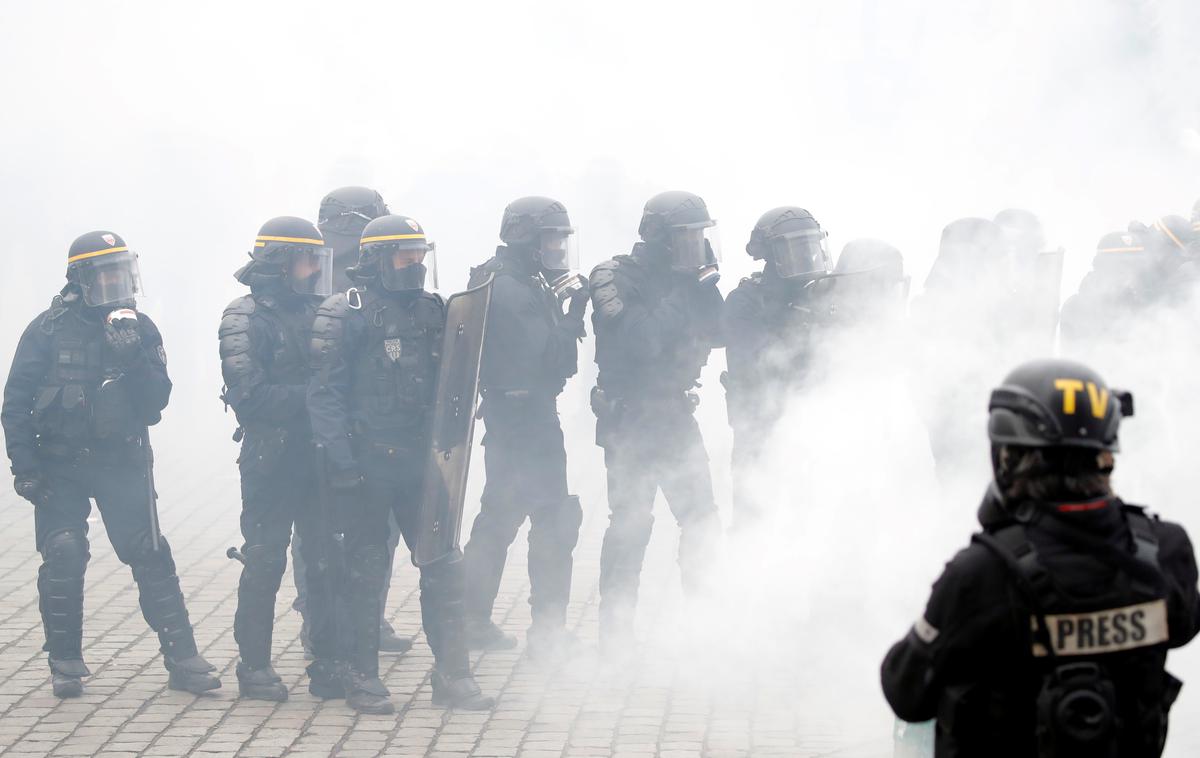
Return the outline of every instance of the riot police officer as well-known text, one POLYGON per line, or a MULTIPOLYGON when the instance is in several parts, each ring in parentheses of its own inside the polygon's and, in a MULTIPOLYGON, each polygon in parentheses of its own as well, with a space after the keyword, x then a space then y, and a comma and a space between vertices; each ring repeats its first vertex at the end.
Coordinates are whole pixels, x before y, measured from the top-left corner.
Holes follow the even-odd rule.
POLYGON ((136 256, 118 234, 99 230, 79 236, 69 248, 66 286, 23 332, 4 390, 2 422, 17 493, 34 505, 36 545, 43 558, 37 583, 54 693, 60 698, 82 695, 82 678, 90 674, 82 655, 83 594, 85 569, 89 559, 88 516, 94 498, 118 558, 131 567, 145 620, 158 634, 171 688, 198 694, 221 686, 212 666, 198 653, 171 550, 158 528, 148 427, 158 422, 172 391, 161 336, 150 317, 135 310, 141 288, 136 256))
MULTIPOLYGON (((360 186, 348 186, 333 190, 323 198, 320 205, 318 225, 323 238, 333 251, 333 292, 344 291, 353 285, 346 271, 357 262, 361 232, 370 221, 390 212, 378 191, 360 186)), ((392 562, 400 537, 398 528, 394 522, 389 524, 390 536, 388 541, 389 567, 381 593, 380 616, 380 651, 402 653, 412 648, 411 640, 396 634, 385 614, 387 598, 389 592, 392 562)), ((307 653, 312 651, 308 636, 309 621, 306 612, 307 590, 305 578, 305 563, 302 537, 298 536, 292 541, 293 572, 298 595, 293 606, 305 616, 301 637, 307 653)))
MULTIPOLYGON (((398 214, 375 218, 363 231, 359 263, 350 273, 359 286, 331 297, 320 306, 314 323, 311 353, 314 371, 307 395, 315 440, 327 450, 329 478, 344 540, 344 558, 347 570, 345 633, 349 671, 346 687, 348 703, 359 712, 390 713, 394 708, 378 675, 380 592, 387 569, 388 517, 393 514, 411 550, 416 536, 424 471, 429 458, 431 424, 445 314, 444 300, 424 289, 426 274, 432 267, 433 246, 416 220, 398 214)), ((420 597, 424 629, 435 659, 432 681, 434 703, 472 709, 490 709, 493 699, 483 696, 471 674, 463 625, 463 577, 461 551, 421 568, 420 597)))
POLYGON ((333 292, 343 292, 354 284, 347 273, 347 269, 356 265, 359 254, 359 241, 363 230, 370 221, 389 213, 388 208, 381 195, 375 190, 360 186, 347 186, 331 190, 321 201, 318 214, 318 226, 324 240, 333 250, 333 292))
POLYGON ((661 488, 681 529, 679 560, 685 589, 694 590, 701 584, 704 564, 720 532, 706 450, 694 413, 698 398, 693 390, 710 351, 723 344, 721 329, 722 296, 717 288, 717 257, 708 235, 715 225, 702 198, 689 192, 671 191, 656 195, 646 203, 639 228, 640 240, 629 255, 620 255, 595 267, 590 280, 598 375, 591 402, 597 417, 597 444, 604 448, 610 520, 602 545, 600 581, 600 633, 602 653, 623 656, 633 638, 633 617, 644 554, 651 534, 655 493, 661 488))
POLYGON ((1086 365, 1062 360, 1041 360, 1020 365, 991 393, 988 429, 995 478, 978 512, 983 531, 948 563, 922 616, 888 654, 882 666, 883 691, 898 716, 911 722, 937 718, 936 756, 1158 756, 1164 746, 1168 711, 1181 686, 1164 668, 1168 649, 1184 645, 1200 631, 1200 603, 1195 556, 1184 530, 1114 496, 1109 481, 1121 418, 1132 414, 1132 396, 1112 389, 1086 365))
POLYGON ((577 373, 578 343, 586 335, 583 319, 589 296, 586 280, 570 272, 569 241, 574 232, 564 205, 547 197, 523 197, 509 204, 503 213, 499 245, 494 257, 472 271, 472 288, 492 278, 492 291, 480 374, 483 418, 487 428, 484 440, 486 478, 480 509, 464 552, 467 587, 467 630, 471 647, 500 650, 516 644, 490 620, 509 548, 526 517, 530 520, 529 553, 530 602, 533 621, 528 637, 528 654, 537 659, 560 659, 572 646, 564 625, 572 574, 572 557, 583 515, 578 498, 568 493, 565 446, 557 412, 557 399, 567 379, 577 373))
POLYGON ((811 360, 810 339, 820 302, 814 283, 828 274, 832 266, 825 242, 827 236, 811 213, 802 208, 787 206, 769 210, 758 219, 745 249, 752 258, 764 261, 764 269, 741 281, 727 298, 723 316, 728 371, 721 377, 726 390, 728 417, 734 436, 732 453, 735 527, 745 527, 763 515, 750 486, 749 466, 758 460, 774 422, 780 417, 792 390, 803 382, 811 360))
MULTIPOLYGON (((223 313, 219 333, 225 403, 235 411, 239 426, 234 436, 242 443, 239 465, 243 503, 241 518, 243 568, 233 629, 241 659, 236 670, 242 697, 278 701, 287 700, 287 689, 270 664, 275 601, 286 565, 286 553, 293 526, 305 536, 304 547, 309 553, 326 535, 316 534, 314 459, 305 397, 310 373, 308 355, 312 323, 318 304, 332 292, 332 254, 313 223, 296 217, 277 217, 261 226, 248 262, 234 276, 252 291, 232 302, 223 313)), ((307 613, 321 647, 332 643, 327 610, 331 596, 315 556, 304 563, 310 576, 308 586, 318 591, 308 597, 307 613)))

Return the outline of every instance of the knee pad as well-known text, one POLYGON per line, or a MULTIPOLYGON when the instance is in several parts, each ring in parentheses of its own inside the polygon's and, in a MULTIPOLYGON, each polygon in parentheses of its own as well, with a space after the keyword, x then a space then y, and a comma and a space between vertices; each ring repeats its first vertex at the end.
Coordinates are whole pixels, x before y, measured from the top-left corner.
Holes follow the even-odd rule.
POLYGON ((461 551, 456 551, 443 558, 420 568, 420 576, 419 585, 423 596, 427 593, 432 593, 439 596, 447 594, 454 596, 461 596, 465 585, 465 576, 461 551))
POLYGON ((573 547, 576 543, 583 518, 582 508, 578 496, 568 496, 567 498, 547 504, 533 516, 530 540, 541 540, 544 536, 559 544, 568 544, 573 547), (542 533, 535 537, 538 532, 542 533))
POLYGON ((387 556, 385 547, 381 545, 366 545, 357 549, 348 562, 349 577, 352 589, 357 591, 378 593, 380 589, 387 570, 387 556))
POLYGON ((114 545, 118 558, 133 569, 135 573, 147 571, 157 573, 175 574, 175 566, 172 553, 169 545, 161 534, 158 541, 158 550, 154 549, 153 538, 149 532, 143 532, 128 543, 121 545, 114 545))
POLYGON ((42 552, 44 562, 48 570, 59 576, 68 577, 82 577, 90 558, 88 538, 79 530, 65 530, 53 534, 45 541, 42 552))
POLYGON ((286 566, 286 548, 281 545, 272 545, 258 544, 246 546, 243 551, 246 563, 243 573, 244 580, 256 589, 272 592, 278 591, 286 566))
POLYGON ((611 512, 609 529, 623 535, 644 535, 647 541, 655 519, 651 510, 618 510, 611 512))

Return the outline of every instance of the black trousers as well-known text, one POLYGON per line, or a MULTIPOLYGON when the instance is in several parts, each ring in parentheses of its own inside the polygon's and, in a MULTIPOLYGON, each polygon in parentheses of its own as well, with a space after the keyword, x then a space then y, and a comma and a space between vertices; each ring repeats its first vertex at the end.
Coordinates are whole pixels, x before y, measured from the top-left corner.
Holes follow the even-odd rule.
POLYGON ((335 656, 330 605, 335 595, 336 575, 326 553, 332 529, 325 528, 319 512, 313 450, 304 437, 285 445, 278 456, 264 460, 253 454, 250 444, 239 461, 243 506, 240 520, 245 561, 238 588, 238 605, 234 621, 234 633, 242 662, 253 668, 262 668, 270 663, 276 600, 286 567, 288 546, 294 529, 302 538, 301 552, 305 555, 304 570, 310 591, 306 612, 310 627, 310 636, 328 657, 335 656))
POLYGON ((676 400, 620 406, 612 416, 598 419, 597 440, 605 452, 610 522, 603 539, 599 585, 601 596, 601 632, 615 624, 629 625, 637 597, 641 569, 654 522, 653 507, 658 490, 662 491, 681 531, 678 558, 685 590, 692 591, 702 586, 705 563, 714 558, 720 530, 707 453, 690 405, 682 395, 676 400))
MULTIPOLYGON (((381 589, 389 568, 388 552, 389 516, 393 517, 410 551, 415 543, 426 458, 424 447, 411 449, 364 444, 358 452, 358 461, 364 475, 364 485, 341 497, 337 512, 344 537, 346 585, 340 600, 344 622, 344 655, 354 672, 365 677, 378 677, 379 622, 381 589)), ((469 673, 468 653, 463 632, 463 604, 464 584, 461 551, 420 569, 420 599, 424 632, 434 655, 436 669, 452 678, 469 673)))
POLYGON ((197 653, 193 634, 169 544, 161 537, 155 550, 147 464, 141 447, 130 445, 109 449, 107 455, 81 454, 40 460, 46 495, 35 508, 36 545, 43 558, 38 575, 39 602, 46 636, 45 649, 53 660, 73 660, 82 658, 83 593, 86 565, 90 558, 87 519, 94 499, 118 559, 130 567, 139 591, 139 603, 147 624, 158 633, 163 655, 176 659, 191 657, 197 653))
POLYGON ((486 476, 479 514, 474 522, 469 541, 464 550, 467 586, 466 609, 469 618, 490 619, 510 547, 524 521, 529 518, 528 562, 531 612, 535 624, 562 626, 569 600, 574 549, 583 515, 577 499, 568 495, 565 446, 554 397, 520 397, 488 396, 482 407, 487 432, 483 440, 486 476))

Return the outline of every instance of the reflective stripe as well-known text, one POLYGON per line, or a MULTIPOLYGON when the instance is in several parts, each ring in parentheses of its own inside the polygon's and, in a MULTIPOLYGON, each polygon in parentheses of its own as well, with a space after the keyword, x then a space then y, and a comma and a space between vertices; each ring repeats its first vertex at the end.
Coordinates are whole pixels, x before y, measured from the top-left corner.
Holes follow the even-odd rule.
MULTIPOLYGON (((320 246, 324 246, 324 241, 320 239, 304 238, 276 236, 259 235, 256 239, 259 243, 272 242, 284 242, 310 244, 320 246)), ((256 247, 261 245, 256 244, 256 247)))
POLYGON ((397 240, 417 239, 424 240, 426 235, 419 233, 415 234, 407 234, 387 235, 361 238, 360 244, 365 244, 377 242, 397 240))
POLYGON ((68 258, 68 264, 81 260, 105 255, 114 253, 127 252, 128 250, 127 246, 120 246, 76 255, 68 258))
POLYGON ((1154 226, 1167 236, 1181 249, 1185 247, 1185 246, 1171 230, 1160 220, 1155 222, 1154 226))
POLYGON ((1104 248, 1097 249, 1096 253, 1113 253, 1136 252, 1144 252, 1144 247, 1139 246, 1135 247, 1104 248))

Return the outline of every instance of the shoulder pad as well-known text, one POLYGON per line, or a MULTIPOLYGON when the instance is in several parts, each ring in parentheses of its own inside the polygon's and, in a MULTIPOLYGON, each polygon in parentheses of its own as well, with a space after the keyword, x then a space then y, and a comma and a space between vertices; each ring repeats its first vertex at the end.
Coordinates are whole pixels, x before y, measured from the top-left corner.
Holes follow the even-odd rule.
POLYGON ((325 299, 318 308, 316 313, 318 318, 323 317, 339 319, 346 317, 352 309, 346 292, 336 293, 325 299))
POLYGON ((598 317, 605 319, 611 319, 620 315, 624 307, 616 281, 617 262, 607 261, 594 268, 589 283, 593 306, 598 317))
POLYGON ((589 280, 593 286, 609 284, 615 279, 615 273, 618 267, 618 263, 613 260, 609 260, 598 265, 593 269, 589 280))
POLYGON ((231 335, 248 333, 250 326, 250 317, 255 311, 255 302, 252 296, 247 295, 233 301, 224 311, 220 324, 218 337, 222 340, 222 353, 225 349, 224 340, 231 335))

